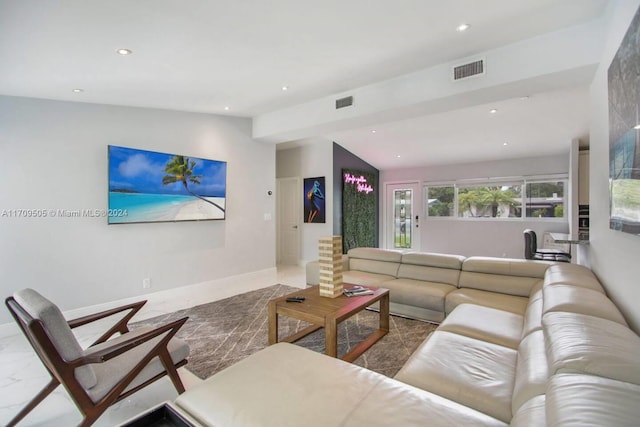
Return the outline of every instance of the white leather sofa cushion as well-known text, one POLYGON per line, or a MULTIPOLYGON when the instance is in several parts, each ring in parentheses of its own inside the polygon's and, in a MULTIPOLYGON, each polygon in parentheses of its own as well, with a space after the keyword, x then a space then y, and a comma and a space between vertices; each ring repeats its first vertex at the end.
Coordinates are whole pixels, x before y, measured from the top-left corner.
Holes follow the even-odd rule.
POLYGON ((420 307, 444 313, 444 308, 445 296, 450 292, 456 289, 455 287, 447 284, 421 281, 410 279, 403 278, 399 279, 391 280, 382 283, 382 287, 390 289, 390 301, 396 303, 420 307))
POLYGON ((581 265, 563 263, 551 266, 550 266, 545 275, 544 282, 544 286, 555 284, 566 284, 583 287, 605 293, 604 289, 595 275, 590 269, 581 265))
POLYGON ((544 395, 548 378, 548 363, 546 355, 544 336, 542 329, 532 333, 523 339, 519 346, 514 388, 512 399, 512 411, 515 415, 523 404, 538 395, 544 395))
POLYGON ((396 379, 447 398, 506 422, 511 421, 511 402, 516 365, 516 350, 449 332, 436 331, 422 344, 416 350, 395 377, 396 379))
POLYGON ((339 426, 362 400, 386 377, 359 367, 292 344, 278 343, 256 353, 216 374, 182 394, 175 401, 176 405, 205 426, 247 427, 252 426, 273 427, 303 425, 308 426, 339 426))
MULTIPOLYGON (((348 427, 388 427, 393 426, 412 427, 430 426, 439 427, 464 426, 506 426, 507 424, 487 415, 437 395, 391 379, 387 379, 378 384, 362 401, 349 416, 341 426, 348 427)), ((300 423, 295 426, 306 426, 306 423, 300 423)), ((330 410, 330 402, 325 409, 330 410)))
POLYGON ((462 271, 511 276, 526 277, 543 279, 547 269, 552 263, 541 261, 536 261, 520 259, 499 258, 474 256, 464 259, 462 271))
POLYGON ((523 404, 514 415, 509 426, 516 427, 546 427, 546 420, 545 395, 540 395, 531 399, 523 404))
POLYGON ((503 422, 434 394, 412 387, 376 373, 338 359, 332 358, 292 344, 278 343, 256 353, 220 372, 182 394, 175 400, 175 407, 192 419, 204 426, 247 427, 289 427, 387 426, 391 425, 414 426, 424 425, 426 419, 431 426, 442 427, 455 425, 506 426, 503 422))
POLYGON ((377 248, 351 248, 347 253, 349 259, 361 259, 372 260, 395 263, 400 263, 402 258, 402 252, 392 250, 377 248))
POLYGON ((466 260, 464 256, 448 254, 417 252, 411 252, 407 253, 402 253, 402 264, 426 266, 434 267, 457 270, 461 270, 463 261, 466 260))
POLYGON ((633 383, 640 384, 640 337, 627 327, 609 320, 587 315, 573 313, 554 312, 543 315, 543 329, 546 340, 547 355, 549 362, 549 376, 561 373, 584 373, 633 383))
POLYGON ((614 303, 602 293, 594 290, 568 285, 557 284, 545 286, 543 290, 543 314, 551 312, 570 312, 590 315, 614 321, 627 326, 626 321, 614 303))
POLYGON ((510 276, 463 271, 461 271, 458 287, 476 289, 523 297, 528 297, 532 288, 543 280, 538 278, 510 276))
POLYGON ((521 339, 523 324, 523 316, 505 311, 474 304, 461 304, 440 324, 438 330, 455 333, 505 346, 510 348, 517 349, 521 339))
POLYGON ((589 375, 561 374, 551 378, 547 389, 546 404, 546 413, 548 425, 568 427, 608 426, 613 427, 637 427, 640 423, 640 389, 639 385, 589 375))
POLYGON ((387 281, 396 279, 394 276, 387 275, 368 272, 364 271, 351 270, 349 271, 343 271, 343 283, 346 285, 350 284, 359 285, 366 285, 379 287, 383 287, 382 284, 387 281))
POLYGON ((507 311, 518 314, 523 315, 527 309, 528 298, 491 292, 475 289, 466 288, 455 290, 447 294, 445 302, 445 311, 448 316, 459 305, 466 303, 481 305, 507 311))
POLYGON ((542 330, 542 318, 543 302, 542 298, 538 298, 531 300, 530 298, 524 317, 524 321, 521 338, 523 338, 535 331, 542 330))
POLYGON ((546 271, 550 264, 545 262, 527 260, 481 257, 468 257, 463 263, 458 288, 470 288, 524 297, 528 297, 532 288, 542 282, 546 271))
POLYGON ((404 278, 447 284, 457 287, 460 271, 447 268, 424 266, 402 263, 399 268, 397 275, 398 278, 404 278))
POLYGON ((362 259, 349 257, 349 271, 359 271, 384 275, 396 278, 400 264, 399 263, 362 259))

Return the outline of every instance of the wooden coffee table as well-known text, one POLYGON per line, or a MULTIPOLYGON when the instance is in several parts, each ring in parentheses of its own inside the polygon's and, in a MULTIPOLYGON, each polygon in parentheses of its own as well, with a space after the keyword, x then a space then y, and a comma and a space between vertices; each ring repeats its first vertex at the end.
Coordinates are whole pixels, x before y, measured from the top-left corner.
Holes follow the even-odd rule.
MULTIPOLYGON (((342 357, 343 360, 351 362, 356 359, 389 331, 389 290, 383 288, 367 287, 374 291, 374 295, 368 295, 349 297, 342 295, 336 298, 320 297, 318 286, 313 286, 269 301, 268 307, 269 315, 269 345, 274 344, 280 341, 292 343, 321 328, 325 328, 325 353, 330 356, 337 357, 337 325, 341 322, 376 302, 380 301, 379 320, 379 328, 370 335, 362 342, 342 357), (288 337, 278 340, 278 315, 283 315, 311 323, 312 325, 288 337), (286 298, 293 296, 304 296, 306 300, 300 303, 294 302, 286 302, 286 298)), ((347 289, 354 285, 344 284, 347 289)))

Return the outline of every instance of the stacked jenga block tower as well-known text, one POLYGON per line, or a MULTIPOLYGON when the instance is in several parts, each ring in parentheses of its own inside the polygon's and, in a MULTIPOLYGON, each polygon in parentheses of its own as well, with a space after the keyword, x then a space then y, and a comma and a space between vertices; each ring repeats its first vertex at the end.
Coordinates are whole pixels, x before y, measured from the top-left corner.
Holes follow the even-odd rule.
POLYGON ((342 240, 341 236, 331 236, 327 237, 323 237, 319 239, 319 265, 320 269, 319 276, 319 292, 320 296, 335 298, 341 295, 343 290, 342 248, 342 240))

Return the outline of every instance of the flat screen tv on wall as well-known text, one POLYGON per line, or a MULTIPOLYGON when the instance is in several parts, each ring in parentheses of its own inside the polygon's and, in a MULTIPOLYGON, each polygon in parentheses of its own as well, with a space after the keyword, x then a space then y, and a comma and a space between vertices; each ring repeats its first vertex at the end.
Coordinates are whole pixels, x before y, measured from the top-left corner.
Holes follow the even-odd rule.
POLYGON ((108 224, 217 220, 224 220, 226 216, 226 162, 202 159, 188 156, 162 153, 116 146, 108 146, 109 172, 108 224))

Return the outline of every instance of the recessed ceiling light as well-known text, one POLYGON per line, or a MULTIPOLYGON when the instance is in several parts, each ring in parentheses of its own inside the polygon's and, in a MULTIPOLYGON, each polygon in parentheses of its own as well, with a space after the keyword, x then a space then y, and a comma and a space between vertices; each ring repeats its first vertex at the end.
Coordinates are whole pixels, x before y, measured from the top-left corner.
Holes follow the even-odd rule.
POLYGON ((456 31, 461 32, 463 32, 469 29, 471 25, 464 23, 462 24, 461 24, 456 27, 456 31))
POLYGON ((508 142, 504 142, 503 145, 504 146, 508 146, 509 143, 508 142))
POLYGON ((80 93, 84 92, 84 90, 79 88, 75 88, 77 89, 73 89, 72 92, 76 93, 80 93))
POLYGON ((289 87, 285 85, 286 86, 282 86, 282 91, 286 91, 289 90, 289 87))
POLYGON ((229 106, 225 106, 224 109, 225 111, 229 111, 230 109, 230 107, 229 106))
POLYGON ((521 95, 520 100, 526 100, 530 99, 530 96, 522 96, 521 95))
POLYGON ((123 48, 116 50, 117 53, 124 56, 132 54, 132 50, 123 48))
POLYGON ((396 155, 397 158, 400 158, 402 156, 400 155, 396 155))
POLYGON ((497 113, 498 110, 496 109, 492 109, 488 111, 490 112, 489 113, 493 114, 497 113))
POLYGON ((371 130, 371 133, 375 134, 377 131, 375 130, 371 130))
POLYGON ((633 129, 638 130, 640 130, 640 124, 637 124, 637 125, 633 127, 633 129))

